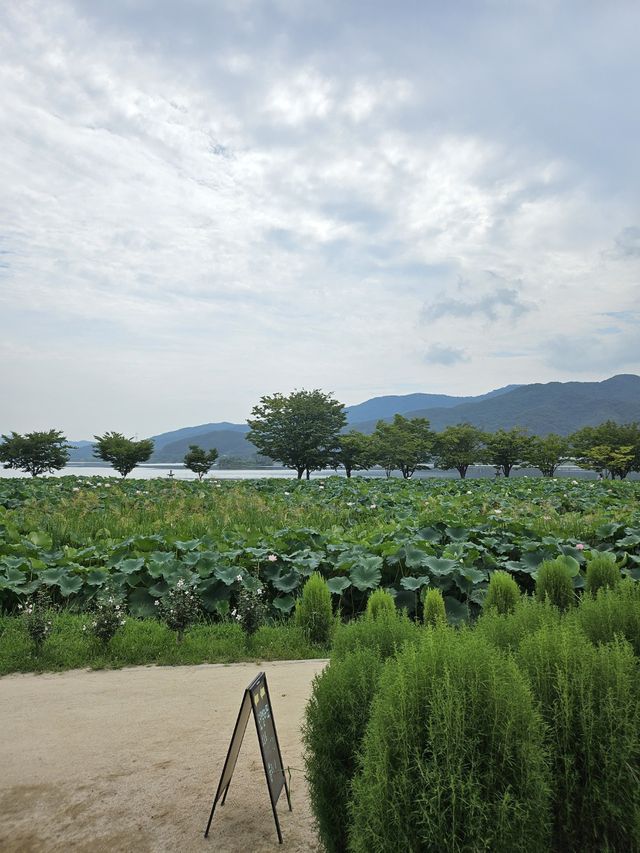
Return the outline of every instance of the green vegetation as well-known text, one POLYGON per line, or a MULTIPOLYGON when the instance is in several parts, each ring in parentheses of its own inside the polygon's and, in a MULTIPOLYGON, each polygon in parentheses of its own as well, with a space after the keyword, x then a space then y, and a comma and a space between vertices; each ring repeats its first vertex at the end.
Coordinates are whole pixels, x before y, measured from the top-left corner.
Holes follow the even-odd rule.
POLYGON ((615 556, 607 551, 606 553, 593 553, 587 562, 586 571, 586 592, 593 594, 597 594, 598 590, 602 588, 612 588, 616 586, 621 578, 620 571, 616 563, 615 556))
POLYGON ((185 468, 197 474, 199 481, 211 470, 218 457, 218 452, 216 448, 212 448, 206 451, 197 445, 191 444, 188 451, 184 457, 183 462, 185 468))
POLYGON ((366 613, 368 618, 373 619, 377 619, 383 614, 395 614, 396 608, 393 596, 387 591, 383 589, 373 590, 367 601, 366 613))
POLYGON ((513 578, 506 572, 499 570, 493 573, 490 579, 486 597, 483 604, 484 610, 495 609, 498 613, 505 614, 513 612, 520 598, 520 592, 517 584, 513 578))
POLYGON ((447 620, 444 600, 441 591, 435 588, 426 590, 424 603, 423 618, 424 624, 433 627, 445 624, 447 620))
POLYGON ((301 596, 296 603, 294 618, 295 624, 300 627, 310 642, 322 645, 328 645, 333 621, 331 594, 324 578, 319 574, 314 572, 305 583, 301 596))
POLYGON ((548 600, 552 604, 562 610, 566 610, 575 603, 575 595, 573 577, 577 576, 579 571, 579 564, 574 558, 563 556, 552 560, 545 560, 540 566, 536 574, 536 586, 535 590, 537 598, 542 601, 548 600))
POLYGON ((125 478, 138 464, 148 461, 153 452, 154 442, 150 439, 146 439, 137 441, 132 438, 128 439, 122 434, 115 432, 107 432, 102 436, 93 436, 96 440, 94 451, 94 456, 99 459, 108 463, 125 478))
POLYGON ((0 446, 0 462, 4 463, 4 468, 22 470, 34 477, 64 468, 69 459, 69 452, 70 447, 65 436, 59 430, 50 430, 46 432, 32 432, 23 436, 13 431, 10 436, 2 435, 2 442, 0 446))

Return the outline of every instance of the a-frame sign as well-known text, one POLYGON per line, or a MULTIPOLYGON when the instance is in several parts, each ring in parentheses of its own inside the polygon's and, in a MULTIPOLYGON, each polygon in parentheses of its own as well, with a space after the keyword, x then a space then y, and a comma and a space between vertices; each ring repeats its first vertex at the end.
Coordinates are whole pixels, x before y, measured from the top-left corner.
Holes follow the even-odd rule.
POLYGON ((283 842, 276 807, 281 791, 285 790, 290 811, 291 803, 289 788, 286 779, 270 699, 265 672, 260 672, 245 690, 219 783, 213 802, 205 833, 205 839, 208 835, 216 806, 219 801, 224 805, 248 722, 252 714, 254 719, 279 842, 283 842))

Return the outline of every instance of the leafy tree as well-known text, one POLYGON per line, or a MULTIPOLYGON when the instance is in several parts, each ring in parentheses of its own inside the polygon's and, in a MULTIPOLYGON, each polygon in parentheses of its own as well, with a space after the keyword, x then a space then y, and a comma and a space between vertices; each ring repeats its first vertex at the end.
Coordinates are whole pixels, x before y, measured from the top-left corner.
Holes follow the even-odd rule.
POLYGON ((255 445, 261 453, 281 463, 286 467, 295 469, 299 480, 305 472, 308 480, 311 470, 319 470, 331 464, 338 446, 339 432, 346 422, 343 404, 332 398, 332 394, 316 389, 311 391, 303 390, 293 392, 287 396, 278 393, 260 398, 260 403, 252 408, 252 416, 247 422, 250 428, 247 439, 255 445))
POLYGON ((183 461, 186 468, 197 474, 200 481, 206 473, 212 468, 218 457, 218 452, 216 448, 211 448, 208 452, 197 445, 189 445, 189 450, 185 456, 183 461))
POLYGON ((45 472, 49 473, 64 468, 69 459, 68 451, 72 446, 68 444, 65 436, 59 430, 51 430, 44 432, 32 432, 23 436, 13 431, 10 436, 2 435, 2 444, 0 444, 0 461, 4 463, 4 469, 21 469, 35 477, 45 472))
POLYGON ((371 437, 358 431, 353 430, 348 433, 341 435, 338 441, 338 449, 334 458, 334 463, 336 467, 340 466, 344 467, 347 478, 350 478, 353 470, 364 470, 371 467, 375 462, 375 452, 374 443, 371 437))
POLYGON ((482 461, 484 450, 485 433, 479 428, 467 423, 447 426, 442 432, 436 435, 435 442, 435 463, 438 468, 445 470, 456 468, 461 478, 465 478, 469 466, 482 461))
POLYGON ((553 477, 557 468, 569 458, 569 441, 563 437, 553 433, 544 437, 532 436, 527 462, 532 466, 539 469, 544 477, 553 477))
POLYGON ((624 479, 630 471, 640 471, 640 427, 637 422, 622 424, 609 420, 595 427, 585 427, 572 434, 570 438, 577 462, 582 467, 601 472, 610 477, 624 479))
POLYGON ((523 427, 515 427, 510 430, 501 429, 492 434, 488 434, 486 438, 487 457, 490 463, 495 466, 498 471, 502 471, 505 477, 509 477, 512 470, 515 466, 523 464, 529 456, 532 440, 523 427))
POLYGON ((429 427, 429 419, 419 418, 408 419, 399 414, 395 414, 393 422, 389 423, 382 420, 378 421, 374 434, 374 445, 376 449, 377 461, 384 466, 387 473, 396 468, 401 471, 404 479, 409 479, 418 468, 423 466, 427 461, 433 448, 434 436, 429 427))
POLYGON ((129 439, 117 432, 107 432, 102 436, 94 436, 96 443, 94 450, 95 457, 107 462, 124 477, 129 473, 139 464, 148 460, 153 452, 154 444, 152 439, 139 440, 129 439))

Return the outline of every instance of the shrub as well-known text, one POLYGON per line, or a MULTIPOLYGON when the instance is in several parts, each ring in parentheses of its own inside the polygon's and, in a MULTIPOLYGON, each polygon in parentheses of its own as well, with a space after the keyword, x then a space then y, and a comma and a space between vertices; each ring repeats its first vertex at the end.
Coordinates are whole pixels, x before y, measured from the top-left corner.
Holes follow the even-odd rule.
POLYGON ((559 851, 628 851, 640 849, 640 786, 638 782, 638 769, 640 765, 640 739, 637 726, 640 709, 638 693, 634 683, 637 676, 636 663, 630 646, 623 641, 597 647, 591 644, 573 619, 553 628, 546 626, 522 642, 518 658, 529 679, 547 725, 547 736, 553 764, 554 791, 553 804, 554 818, 553 849, 559 851))
POLYGON ((440 628, 428 631, 421 645, 408 647, 383 671, 362 747, 361 770, 353 780, 352 824, 349 850, 361 853, 372 851, 492 851, 496 853, 547 851, 550 826, 549 799, 550 780, 542 720, 534 707, 529 685, 514 663, 473 632, 440 628))
POLYGON ((342 853, 346 850, 349 827, 349 805, 352 780, 357 768, 357 756, 364 733, 383 664, 380 654, 375 648, 360 647, 338 660, 334 660, 314 681, 312 695, 307 705, 302 734, 305 750, 306 773, 311 804, 320 836, 327 853, 342 853))
POLYGON ((562 611, 567 609, 575 602, 575 595, 571 570, 564 557, 560 557, 553 560, 543 561, 538 569, 536 583, 536 596, 540 601, 548 600, 562 611))
POLYGON ((97 603, 93 618, 83 630, 90 631, 105 647, 121 627, 126 623, 123 604, 113 596, 109 597, 97 603))
POLYGON ((447 620, 446 611, 443 597, 441 591, 435 588, 429 588, 426 592, 424 603, 423 618, 424 624, 434 627, 446 624, 447 620))
POLYGON ((621 579, 620 571, 616 563, 614 554, 606 553, 594 554, 591 559, 587 562, 586 573, 586 590, 594 596, 600 588, 613 588, 618 584, 621 579))
POLYGON ((640 657, 640 583, 625 578, 613 589, 600 588, 595 597, 583 596, 576 611, 576 617, 581 628, 588 638, 595 644, 611 642, 617 636, 624 637, 632 646, 636 655, 640 657))
POLYGON ((492 609, 501 614, 512 613, 515 609, 516 605, 520 598, 520 592, 517 584, 515 580, 511 575, 504 571, 494 571, 490 578, 487 594, 484 601, 484 609, 488 611, 492 609))
POLYGON ((407 642, 417 642, 421 634, 419 627, 407 617, 405 613, 395 610, 391 613, 381 612, 376 619, 361 618, 353 621, 346 625, 341 625, 334 635, 332 650, 332 659, 339 659, 359 648, 370 648, 375 650, 385 659, 396 654, 399 649, 407 642))
POLYGON ((192 584, 186 583, 183 579, 179 579, 174 587, 167 592, 161 601, 156 599, 159 615, 169 629, 176 632, 176 638, 178 642, 182 641, 185 630, 199 618, 200 614, 199 598, 192 584))
POLYGON ((24 606, 18 605, 22 612, 25 628, 30 638, 35 645, 36 653, 40 653, 43 643, 52 630, 52 624, 51 601, 45 590, 38 590, 31 600, 27 602, 24 606))
POLYGON ((264 600, 264 589, 260 582, 251 577, 248 584, 246 579, 239 591, 236 608, 231 611, 232 615, 240 625, 247 636, 252 636, 264 625, 267 615, 267 607, 264 600))
POLYGON ((547 600, 543 601, 527 596, 520 596, 512 613, 503 614, 492 608, 485 609, 477 621, 475 630, 482 635, 495 647, 505 651, 514 651, 518 649, 523 639, 544 625, 557 626, 561 619, 561 613, 547 600))
POLYGON ((295 624, 303 629, 310 642, 322 645, 329 645, 333 620, 331 601, 331 594, 326 582, 319 573, 313 573, 304 585, 301 598, 297 600, 294 617, 295 624))
POLYGON ((382 613, 395 614, 396 609, 393 597, 390 593, 383 589, 377 589, 370 594, 367 602, 366 615, 371 619, 377 619, 382 613))

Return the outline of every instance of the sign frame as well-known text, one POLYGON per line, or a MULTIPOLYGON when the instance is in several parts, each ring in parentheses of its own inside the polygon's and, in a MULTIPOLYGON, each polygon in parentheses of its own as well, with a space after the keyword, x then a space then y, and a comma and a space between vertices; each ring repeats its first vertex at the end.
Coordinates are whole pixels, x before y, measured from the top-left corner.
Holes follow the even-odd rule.
POLYGON ((220 779, 213 802, 204 837, 208 837, 217 802, 224 806, 250 715, 253 715, 262 761, 279 843, 283 842, 276 806, 283 787, 285 789, 289 810, 292 811, 290 792, 285 773, 266 676, 265 672, 259 672, 249 686, 245 689, 220 779), (276 757, 276 766, 268 759, 276 757))

